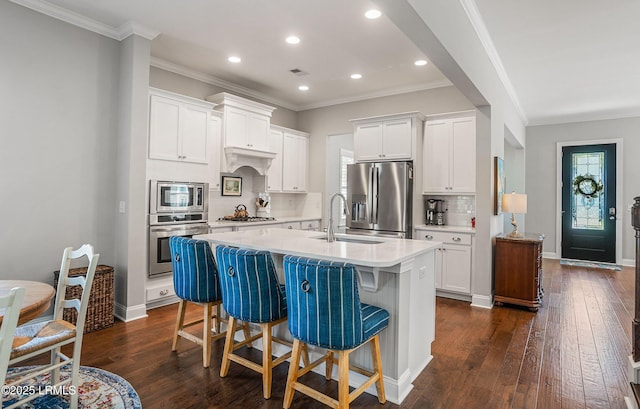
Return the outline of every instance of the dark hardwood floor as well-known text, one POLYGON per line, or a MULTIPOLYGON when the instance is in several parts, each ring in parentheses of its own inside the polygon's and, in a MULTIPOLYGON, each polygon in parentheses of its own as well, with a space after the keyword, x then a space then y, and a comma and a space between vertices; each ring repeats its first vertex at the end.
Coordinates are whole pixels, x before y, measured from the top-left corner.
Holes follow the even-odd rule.
MULTIPOLYGON (((437 298, 436 339, 432 346, 434 359, 414 383, 414 388, 403 404, 402 408, 625 408, 624 397, 627 392, 627 359, 631 352, 631 327, 634 297, 634 270, 630 268, 616 271, 564 266, 553 260, 545 260, 543 285, 545 292, 543 307, 536 313, 515 307, 496 307, 490 310, 470 307, 469 303, 437 298)), ((125 377, 138 391, 144 408, 281 408, 288 365, 284 364, 274 370, 272 399, 262 399, 260 375, 233 363, 228 378, 219 378, 219 369, 224 340, 215 341, 211 368, 202 368, 200 347, 185 341, 180 344, 178 353, 171 353, 171 338, 177 307, 173 305, 149 311, 149 317, 128 323, 117 322, 113 327, 85 335, 82 364, 106 369, 125 377)), ((375 397, 365 394, 352 403, 351 408, 396 408, 394 404, 379 405, 375 397)), ((320 408, 324 406, 298 393, 294 396, 293 408, 320 408)), ((322 376, 308 374, 309 380, 314 386, 336 391, 336 382, 326 382, 322 376)))

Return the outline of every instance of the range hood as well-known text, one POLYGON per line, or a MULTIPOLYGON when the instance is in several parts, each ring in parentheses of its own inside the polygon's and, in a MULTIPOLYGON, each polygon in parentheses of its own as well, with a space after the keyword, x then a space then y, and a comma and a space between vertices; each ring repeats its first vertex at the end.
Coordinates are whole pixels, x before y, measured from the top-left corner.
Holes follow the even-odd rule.
POLYGON ((272 152, 229 146, 224 148, 224 151, 226 159, 227 171, 231 173, 236 171, 240 167, 246 166, 254 168, 260 175, 266 175, 272 161, 276 157, 276 153, 272 152))

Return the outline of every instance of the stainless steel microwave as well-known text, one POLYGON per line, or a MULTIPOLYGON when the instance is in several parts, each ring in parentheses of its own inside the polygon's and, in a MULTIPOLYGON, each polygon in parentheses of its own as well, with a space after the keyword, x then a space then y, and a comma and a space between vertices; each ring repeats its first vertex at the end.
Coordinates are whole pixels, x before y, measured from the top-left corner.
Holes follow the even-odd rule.
POLYGON ((180 182, 150 180, 150 214, 175 213, 206 213, 208 205, 208 183, 180 182))

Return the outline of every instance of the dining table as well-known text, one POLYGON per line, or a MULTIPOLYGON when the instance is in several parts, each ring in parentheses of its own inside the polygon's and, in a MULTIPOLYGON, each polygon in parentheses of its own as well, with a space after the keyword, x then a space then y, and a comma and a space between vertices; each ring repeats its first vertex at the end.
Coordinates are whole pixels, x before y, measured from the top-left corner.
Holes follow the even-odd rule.
MULTIPOLYGON (((54 287, 46 283, 28 280, 0 280, 0 296, 8 295, 11 289, 15 287, 21 287, 25 288, 25 293, 18 320, 18 325, 25 323, 37 317, 43 313, 48 309, 55 294, 54 287)), ((0 308, 0 325, 2 322, 4 314, 4 310, 0 308)))

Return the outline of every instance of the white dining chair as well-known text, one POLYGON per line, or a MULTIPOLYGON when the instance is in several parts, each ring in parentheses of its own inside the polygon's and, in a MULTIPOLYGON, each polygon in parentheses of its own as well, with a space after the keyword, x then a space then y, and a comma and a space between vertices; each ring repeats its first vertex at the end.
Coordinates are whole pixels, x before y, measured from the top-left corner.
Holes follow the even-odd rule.
MULTIPOLYGON (((99 257, 91 245, 86 244, 74 251, 70 246, 64 250, 60 271, 52 320, 27 324, 16 328, 13 346, 10 356, 9 365, 13 365, 38 355, 50 352, 50 365, 37 366, 34 370, 23 372, 9 380, 6 385, 18 385, 26 380, 35 378, 50 371, 51 390, 60 390, 63 385, 71 384, 77 392, 79 384, 79 369, 84 326, 91 289, 99 257), (88 264, 86 276, 77 276, 69 277, 70 261, 84 257, 88 258, 88 264), (66 299, 67 287, 79 285, 83 288, 81 298, 66 299), (65 308, 74 308, 77 312, 77 319, 75 324, 64 320, 63 312, 65 308), (67 379, 60 381, 60 368, 65 365, 71 365, 71 376, 67 379), (62 353, 61 347, 73 343, 73 353, 70 357, 62 353)), ((32 394, 4 409, 9 409, 20 406, 38 397, 38 394, 32 394)), ((78 393, 72 393, 70 397, 70 409, 76 409, 78 405, 78 393)))
POLYGON ((4 309, 4 314, 0 330, 0 387, 4 385, 14 334, 17 324, 24 296, 25 288, 17 287, 12 289, 8 295, 0 297, 0 309, 4 309))

